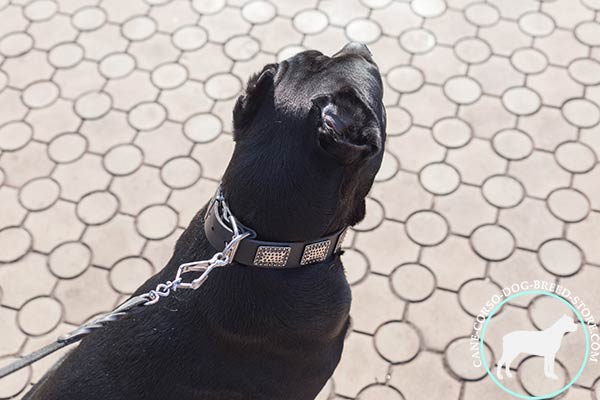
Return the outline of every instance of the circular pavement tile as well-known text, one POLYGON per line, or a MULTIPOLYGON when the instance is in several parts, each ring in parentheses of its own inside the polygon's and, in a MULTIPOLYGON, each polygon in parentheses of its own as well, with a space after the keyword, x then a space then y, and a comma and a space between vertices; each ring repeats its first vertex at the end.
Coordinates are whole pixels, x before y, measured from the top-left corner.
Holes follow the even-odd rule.
POLYGON ((592 21, 586 21, 578 25, 575 29, 575 35, 580 41, 589 46, 600 46, 600 23, 592 21))
MULTIPOLYGON (((473 362, 474 360, 469 357, 465 357, 465 354, 470 354, 473 344, 473 340, 469 337, 461 337, 453 340, 446 348, 444 352, 444 360, 449 369, 456 377, 469 381, 476 381, 482 379, 487 375, 486 370, 482 367, 474 367, 473 362)), ((492 367, 493 357, 492 352, 487 344, 484 344, 484 349, 488 363, 488 367, 492 367)))
POLYGON ((144 156, 142 150, 132 144, 123 144, 115 147, 108 151, 104 157, 103 163, 107 171, 114 175, 121 176, 130 174, 136 171, 142 164, 144 156))
POLYGON ((489 59, 492 52, 490 46, 483 39, 471 37, 472 38, 465 38, 458 41, 454 47, 454 51, 457 57, 464 62, 470 64, 477 64, 482 63, 489 59))
POLYGON ((471 140, 472 134, 472 128, 464 121, 456 117, 447 117, 437 121, 432 128, 432 133, 435 140, 440 144, 451 149, 463 147, 471 140))
POLYGON ((33 128, 28 124, 21 121, 13 121, 0 126, 0 150, 9 151, 15 151, 27 145, 33 136, 33 128))
POLYGON ((211 77, 206 83, 205 88, 206 94, 211 98, 215 100, 225 100, 233 98, 238 95, 242 88, 242 85, 239 79, 235 75, 227 73, 221 73, 211 77))
POLYGON ((499 208, 512 208, 519 204, 523 199, 525 195, 525 191, 521 183, 511 176, 505 175, 494 175, 485 180, 482 186, 482 193, 486 200, 491 204, 499 208))
POLYGON ((523 14, 519 19, 518 24, 522 31, 531 36, 537 37, 541 37, 549 35, 553 32, 555 28, 555 24, 553 19, 545 13, 539 12, 531 12, 523 14))
POLYGON ((448 164, 444 163, 433 163, 425 166, 419 173, 419 178, 422 186, 431 193, 438 195, 446 195, 451 193, 459 187, 460 183, 460 176, 457 170, 448 164))
POLYGON ((393 387, 388 385, 379 384, 375 384, 366 387, 361 390, 357 395, 356 400, 379 400, 383 399, 392 400, 405 400, 405 398, 398 390, 393 387))
POLYGON ((510 60, 513 66, 519 71, 526 74, 536 74, 545 70, 548 64, 548 60, 545 54, 536 49, 530 48, 521 48, 516 50, 511 56, 510 60))
POLYGON ((191 51, 196 50, 202 47, 208 40, 208 35, 206 31, 202 28, 198 26, 186 26, 179 29, 173 34, 172 41, 175 46, 181 50, 186 51, 191 51))
POLYGON ((52 331, 60 322, 62 315, 62 305, 55 299, 48 297, 38 297, 30 300, 22 306, 18 313, 17 318, 18 324, 25 333, 32 336, 38 336, 52 331))
POLYGON ((422 246, 434 246, 444 241, 449 232, 449 228, 445 219, 438 213, 428 210, 424 210, 416 212, 409 216, 406 222, 406 231, 411 240, 422 246))
POLYGON ((99 71, 105 78, 114 79, 122 78, 130 74, 135 69, 136 63, 135 59, 130 55, 126 53, 116 53, 109 55, 102 59, 99 65, 99 71))
POLYGON ((271 2, 267 1, 262 1, 252 1, 246 4, 242 9, 242 16, 249 22, 253 24, 263 24, 272 20, 276 15, 277 11, 275 7, 271 2))
POLYGON ((509 257, 513 252, 515 248, 515 241, 513 236, 510 231, 503 227, 498 225, 481 225, 472 232, 471 237, 471 243, 476 253, 485 259, 493 261, 500 261, 509 257))
POLYGON ((102 8, 98 7, 85 7, 78 10, 72 17, 72 23, 78 30, 83 31, 90 31, 95 30, 99 28, 104 25, 107 19, 106 12, 102 8))
POLYGON ((30 248, 32 243, 32 238, 29 232, 23 228, 19 227, 7 227, 0 230, 0 248, 3 249, 0 253, 0 262, 12 262, 24 256, 30 248))
POLYGON ((596 85, 600 83, 600 62, 593 59, 584 58, 580 58, 575 60, 569 64, 568 71, 571 77, 576 81, 584 85, 596 85))
POLYGON ((22 205, 27 209, 31 211, 40 211, 48 208, 54 204, 58 200, 61 188, 59 184, 50 178, 43 177, 34 179, 28 182, 20 189, 19 198, 22 205))
POLYGON ((122 32, 123 36, 132 41, 139 41, 147 39, 156 33, 157 29, 157 25, 155 21, 151 18, 147 16, 143 15, 139 15, 131 18, 124 22, 122 26, 122 32))
POLYGON ((483 27, 491 26, 497 23, 500 18, 500 14, 498 10, 491 5, 486 3, 481 2, 479 3, 474 3, 468 6, 465 10, 465 15, 468 21, 478 26, 483 27))
POLYGON ((182 189, 190 186, 197 182, 201 175, 201 167, 196 160, 190 157, 180 157, 169 160, 161 169, 161 176, 166 185, 173 189, 182 189))
POLYGON ((436 39, 435 35, 426 29, 417 28, 405 30, 400 36, 399 41, 402 48, 410 53, 419 54, 425 53, 431 50, 436 45, 436 39))
POLYGON ((128 118, 131 125, 135 128, 143 131, 146 130, 151 130, 157 128, 164 122, 167 117, 167 110, 161 105, 154 102, 145 102, 137 105, 129 111, 128 118))
POLYGON ((533 141, 525 132, 514 129, 509 129, 500 131, 494 135, 492 143, 495 151, 501 156, 509 160, 520 160, 529 156, 533 150, 533 141))
POLYGON ((136 218, 136 227, 139 233, 144 237, 148 239, 155 240, 162 239, 168 236, 177 228, 178 218, 177 212, 165 205, 154 205, 148 207, 140 212, 140 213, 136 218))
POLYGON ((1 39, 0 40, 0 54, 6 57, 15 57, 24 54, 33 48, 34 42, 33 38, 29 34, 22 32, 14 32, 8 34, 1 39))
POLYGON ((48 259, 48 266, 52 273, 58 277, 64 279, 70 279, 79 276, 90 266, 92 254, 89 248, 81 242, 67 242, 61 244, 52 250, 48 259))
POLYGON ((411 7, 414 12, 418 15, 424 18, 433 18, 442 15, 446 10, 446 4, 444 0, 413 0, 411 3, 411 7))
POLYGON ((222 130, 222 124, 219 118, 212 114, 204 113, 200 114, 197 114, 189 118, 184 124, 183 131, 186 137, 195 142, 200 143, 206 143, 216 139, 222 130))
POLYGON ((597 160, 594 151, 586 145, 579 142, 571 141, 569 142, 565 142, 558 146, 555 152, 555 156, 559 165, 569 172, 576 173, 584 173, 590 171, 596 164, 597 160))
POLYGON ((581 221, 589 214, 591 206, 589 201, 584 194, 577 190, 569 188, 561 188, 551 192, 547 199, 548 207, 553 215, 565 222, 573 223, 581 221))
MULTIPOLYGON (((28 366, 6 377, 4 377, 0 386, 0 399, 11 399, 24 390, 30 381, 32 372, 31 371, 31 366, 28 366)), ((0 368, 5 367, 14 362, 20 359, 20 358, 12 356, 8 356, 0 359, 0 368)))
POLYGON ((431 270, 420 264, 410 263, 401 265, 394 270, 390 277, 391 285, 394 292, 404 300, 411 302, 419 302, 425 300, 432 294, 435 289, 436 283, 436 279, 431 270))
POLYGON ((244 35, 240 36, 236 36, 229 39, 224 46, 224 51, 227 56, 233 60, 238 61, 246 61, 250 60, 258 54, 260 50, 260 42, 251 36, 244 35))
POLYGON ((113 287, 119 292, 125 294, 131 294, 136 290, 139 284, 145 281, 154 274, 154 270, 151 264, 146 259, 135 257, 131 257, 119 261, 113 266, 109 274, 109 280, 113 287))
POLYGON ((502 102, 506 109, 511 112, 518 115, 530 115, 536 112, 541 107, 541 98, 536 92, 529 88, 523 87, 513 87, 505 91, 502 96, 502 102))
POLYGON ((387 135, 392 136, 397 136, 401 135, 410 129, 412 122, 412 118, 409 112, 403 108, 399 107, 387 107, 386 111, 387 113, 387 125, 386 130, 387 135))
POLYGON ((81 118, 88 119, 96 119, 100 118, 108 113, 112 105, 112 99, 107 93, 95 91, 84 94, 77 99, 75 103, 75 111, 81 118))
POLYGON ((343 257, 346 275, 349 284, 353 285, 363 280, 367 275, 369 271, 369 263, 367 257, 362 253, 354 249, 350 248, 345 248, 344 250, 345 252, 343 257))
POLYGON ((176 63, 168 63, 160 66, 152 71, 151 78, 152 82, 160 89, 173 89, 183 84, 188 79, 188 72, 186 68, 180 64, 176 63))
POLYGON ((363 43, 371 43, 377 40, 381 35, 381 30, 379 26, 374 22, 370 20, 360 18, 362 19, 356 19, 350 22, 346 27, 346 34, 350 40, 363 43))
POLYGON ((43 21, 49 19, 56 14, 58 9, 58 5, 54 1, 46 0, 39 0, 29 3, 23 10, 23 14, 31 21, 43 21))
POLYGON ((97 225, 102 224, 110 220, 117 213, 119 204, 117 197, 108 191, 98 191, 96 192, 92 192, 84 196, 77 205, 76 210, 77 216, 85 223, 89 225, 97 225))
POLYGON ((473 317, 477 316, 481 311, 482 306, 491 298, 495 295, 501 295, 501 287, 488 279, 473 279, 463 283, 459 289, 458 296, 459 302, 465 311, 473 317))
POLYGON ((376 330, 374 339, 375 347, 380 355, 389 362, 393 364, 397 364, 409 362, 416 357, 420 350, 421 342, 420 336, 414 326, 406 322, 392 321, 382 325, 376 330), (397 339, 402 337, 402 341, 397 339))
POLYGON ((23 91, 22 98, 24 104, 31 108, 43 108, 53 103, 58 97, 60 93, 59 87, 53 81, 39 81, 31 84, 23 91))
POLYGON ((411 93, 421 88, 424 83, 424 77, 422 72, 413 66, 405 65, 396 67, 390 70, 387 75, 387 81, 392 88, 401 93, 411 93))
POLYGON ((193 0, 192 7, 200 14, 204 14, 204 15, 217 13, 223 9, 226 5, 226 0, 193 0))
POLYGON ((449 99, 458 104, 463 105, 471 104, 478 100, 481 97, 482 91, 480 84, 475 80, 469 77, 463 76, 456 76, 448 79, 444 84, 443 88, 444 92, 449 99))
POLYGON ((558 238, 548 240, 541 245, 537 252, 539 260, 544 269, 553 274, 559 276, 570 276, 578 272, 582 266, 584 261, 582 251, 573 243, 565 239, 558 238))
POLYGON ((575 99, 571 99, 565 102, 562 106, 562 115, 573 125, 582 128, 589 128, 597 125, 600 120, 600 110, 596 104, 584 98, 577 98, 575 99))
POLYGON ((328 19, 326 14, 319 10, 312 9, 308 9, 296 14, 293 19, 293 23, 296 29, 300 32, 304 34, 314 34, 318 33, 322 31, 327 28, 328 23, 328 19))
POLYGON ((72 162, 80 158, 85 152, 87 148, 87 139, 83 136, 77 133, 65 133, 54 138, 50 143, 48 147, 48 156, 54 161, 58 163, 67 163, 72 162))

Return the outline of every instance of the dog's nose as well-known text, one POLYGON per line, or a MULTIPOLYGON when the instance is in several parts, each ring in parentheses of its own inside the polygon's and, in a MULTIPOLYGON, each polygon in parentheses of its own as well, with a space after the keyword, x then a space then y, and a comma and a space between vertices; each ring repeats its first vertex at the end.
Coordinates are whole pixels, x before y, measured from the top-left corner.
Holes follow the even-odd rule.
POLYGON ((361 56, 370 61, 372 60, 372 54, 369 49, 365 44, 358 42, 349 42, 339 51, 332 57, 345 54, 353 54, 361 56))

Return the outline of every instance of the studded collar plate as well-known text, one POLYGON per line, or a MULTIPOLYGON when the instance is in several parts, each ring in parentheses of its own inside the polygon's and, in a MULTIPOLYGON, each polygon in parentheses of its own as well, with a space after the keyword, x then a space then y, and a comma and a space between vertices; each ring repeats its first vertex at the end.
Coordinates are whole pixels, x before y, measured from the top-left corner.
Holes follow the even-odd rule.
MULTIPOLYGON (((306 242, 272 242, 257 240, 255 232, 245 226, 241 226, 241 230, 251 232, 250 236, 240 241, 234 256, 234 261, 246 265, 267 268, 286 269, 300 267, 325 261, 340 249, 347 229, 340 230, 330 235, 314 240, 306 242)), ((222 197, 218 193, 209 205, 205 218, 204 229, 207 237, 212 246, 219 251, 223 249, 228 241, 231 240, 233 231, 221 214, 221 205, 222 197)))

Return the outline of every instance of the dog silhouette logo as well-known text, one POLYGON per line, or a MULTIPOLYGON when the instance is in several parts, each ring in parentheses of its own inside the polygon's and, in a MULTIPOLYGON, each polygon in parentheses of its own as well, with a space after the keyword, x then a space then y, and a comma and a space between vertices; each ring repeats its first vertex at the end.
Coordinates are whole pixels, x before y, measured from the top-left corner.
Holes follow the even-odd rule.
POLYGON ((503 379, 502 372, 502 367, 504 366, 507 377, 511 378, 510 365, 518 355, 522 353, 544 357, 544 374, 547 378, 554 379, 559 379, 554 371, 554 367, 555 357, 562 343, 563 336, 567 333, 576 331, 578 327, 573 318, 563 314, 559 319, 554 322, 549 328, 539 331, 514 331, 503 336, 502 345, 502 355, 498 361, 496 374, 499 379, 503 379))

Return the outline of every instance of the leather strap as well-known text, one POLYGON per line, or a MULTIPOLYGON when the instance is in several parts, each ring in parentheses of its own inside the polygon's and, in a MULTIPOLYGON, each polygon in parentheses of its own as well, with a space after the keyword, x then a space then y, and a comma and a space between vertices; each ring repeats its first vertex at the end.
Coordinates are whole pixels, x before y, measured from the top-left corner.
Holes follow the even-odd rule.
MULTIPOLYGON (((325 261, 331 257, 341 246, 347 229, 343 229, 316 240, 307 242, 272 242, 257 240, 255 232, 249 228, 241 226, 242 231, 251 233, 251 235, 240 242, 234 256, 234 261, 245 265, 266 268, 295 268, 325 261)), ((219 200, 215 199, 211 202, 205 218, 204 229, 207 237, 212 246, 219 251, 223 250, 227 243, 232 239, 233 231, 223 219, 220 214, 219 207, 219 200)))

